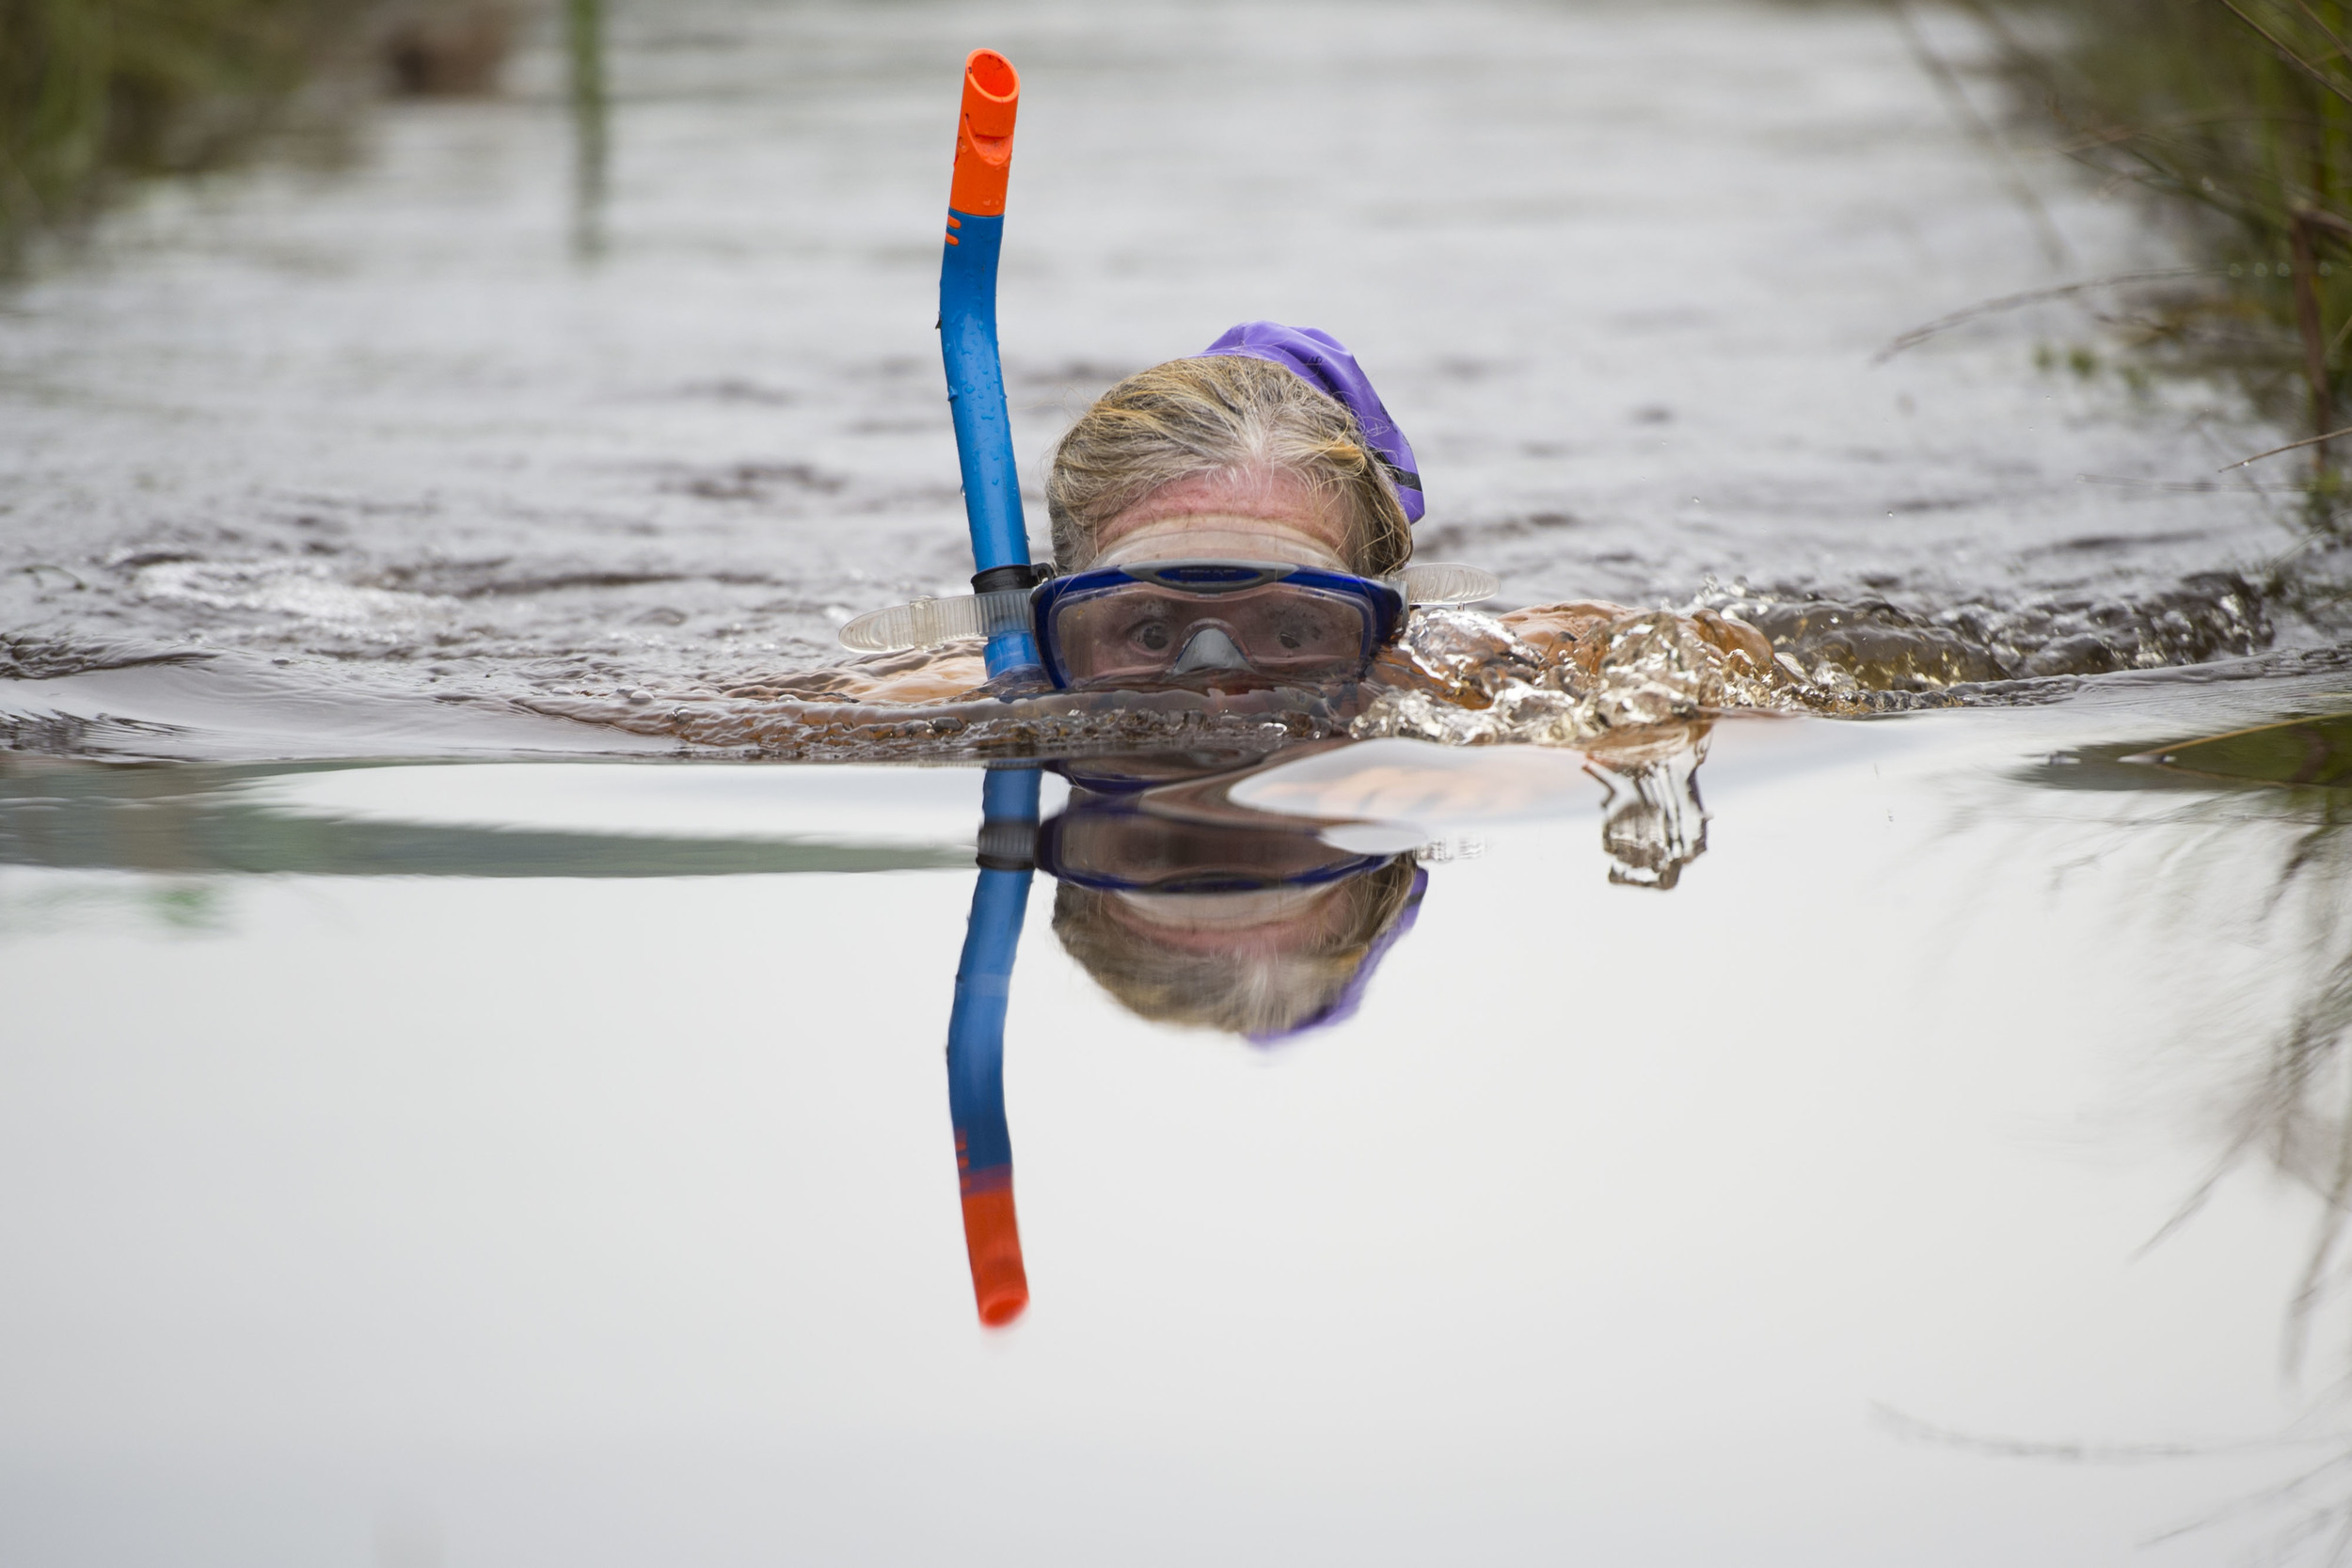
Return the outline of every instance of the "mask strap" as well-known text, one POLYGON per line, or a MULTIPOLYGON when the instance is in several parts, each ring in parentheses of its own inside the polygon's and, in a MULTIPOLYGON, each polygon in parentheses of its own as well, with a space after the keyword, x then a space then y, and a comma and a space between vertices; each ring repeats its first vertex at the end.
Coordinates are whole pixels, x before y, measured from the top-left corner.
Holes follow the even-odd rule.
POLYGON ((837 634, 844 646, 862 652, 890 652, 935 646, 959 640, 993 638, 1010 632, 1030 630, 1029 594, 1025 589, 917 601, 866 613, 845 624, 837 634))

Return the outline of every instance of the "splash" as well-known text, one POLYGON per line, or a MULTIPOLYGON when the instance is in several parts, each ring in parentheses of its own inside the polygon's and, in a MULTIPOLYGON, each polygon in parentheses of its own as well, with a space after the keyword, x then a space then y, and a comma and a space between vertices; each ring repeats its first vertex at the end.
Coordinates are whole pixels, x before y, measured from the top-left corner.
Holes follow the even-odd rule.
POLYGON ((2137 597, 2053 596, 2012 606, 1973 599, 1936 610, 1907 609, 1880 597, 1764 593, 1711 586, 1687 608, 1736 616, 1766 634, 1795 675, 1824 692, 1852 697, 1866 692, 1931 693, 2013 681, 2088 676, 2195 664, 2262 652, 2275 635, 2261 592, 2236 572, 2193 574, 2170 589, 2137 597))
POLYGON ((2236 573, 2204 573, 2149 596, 2050 598, 2011 606, 1972 600, 1939 610, 1909 609, 1883 598, 1765 593, 1714 584, 1681 608, 1632 610, 1604 603, 1568 603, 1499 616, 1463 609, 1422 609, 1359 685, 1234 695, 1168 691, 993 696, 981 685, 975 653, 889 656, 749 687, 669 697, 533 699, 531 709, 755 755, 807 759, 1041 754, 1191 746, 1267 746, 1333 735, 1416 738, 1460 746, 1512 743, 1581 747, 1737 710, 1851 716, 1915 708, 2030 700, 2053 681, 2193 665, 2265 650, 2274 636, 2260 592, 2236 573), (921 706, 877 702, 883 690, 921 706))
POLYGON ((536 699, 519 705, 532 712, 677 739, 687 745, 781 760, 850 761, 950 759, 1168 751, 1266 752, 1290 742, 1345 734, 1356 689, 1273 689, 1237 693, 1192 690, 1063 692, 973 699, 911 706, 801 697, 789 699, 699 694, 616 701, 536 699))
POLYGON ((1242 692, 1168 690, 1002 694, 930 674, 977 673, 977 658, 951 651, 928 670, 900 669, 904 655, 720 692, 526 701, 529 710, 749 755, 797 760, 868 760, 1057 754, 1149 750, 1261 749, 1331 736, 1417 738, 1458 745, 1511 743, 1580 747, 1740 710, 1843 714, 1872 710, 1866 695, 1807 678, 1794 659, 1778 654, 1759 629, 1716 610, 1625 611, 1619 606, 1572 605, 1502 618, 1467 610, 1422 610, 1362 682, 1327 688, 1279 688, 1242 692), (953 698, 913 705, 864 700, 880 689, 871 672, 896 676, 890 689, 902 693, 910 673, 953 698))
POLYGON ((1459 744, 1525 743, 1581 746, 1617 733, 1689 721, 1724 710, 1846 711, 1851 707, 1780 662, 1756 630, 1709 610, 1687 617, 1665 610, 1612 614, 1596 606, 1592 614, 1539 614, 1518 623, 1464 610, 1421 611, 1375 673, 1380 688, 1350 727, 1357 737, 1397 736, 1459 744))

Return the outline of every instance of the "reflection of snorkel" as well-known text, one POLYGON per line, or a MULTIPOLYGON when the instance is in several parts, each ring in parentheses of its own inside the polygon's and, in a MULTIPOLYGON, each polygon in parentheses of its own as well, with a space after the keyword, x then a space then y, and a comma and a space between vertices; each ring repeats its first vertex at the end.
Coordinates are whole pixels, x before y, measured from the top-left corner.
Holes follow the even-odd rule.
POLYGON ((1040 830, 1041 768, 993 763, 985 774, 977 882, 956 979, 946 1053, 961 1201, 977 1307, 983 1324, 1003 1327, 1025 1309, 1028 1293, 1012 1190, 1012 1156, 1004 1097, 1004 1045, 1010 984, 1035 868, 1044 867, 1060 882, 1055 926, 1071 954, 1132 1011, 1176 1022, 1209 1022, 1269 1046, 1351 1018, 1383 957, 1412 927, 1428 879, 1408 855, 1360 854, 1325 843, 1311 821, 1259 812, 1225 800, 1225 790, 1254 772, 1263 758, 1164 754, 1048 763, 1072 784, 1069 807, 1040 830), (1251 993, 1244 1017, 1199 1017, 1197 990, 1234 990, 1251 993), (1248 951, 1231 954, 1215 934, 1204 943, 1186 934, 1187 922, 1222 927, 1248 951), (1145 1002, 1136 986, 1176 1004, 1176 1011, 1145 1002))
MULTIPOLYGON (((976 49, 966 62, 940 288, 940 331, 976 573, 972 580, 975 594, 1027 590, 1036 578, 1030 561, 1000 362, 995 316, 996 277, 1019 87, 1018 73, 1000 54, 976 49)), ((985 664, 992 678, 1041 664, 1036 644, 1025 624, 990 629, 985 664)))
POLYGON ((978 861, 980 866, 957 976, 947 1046, 950 1101, 968 1256, 979 1317, 990 1327, 1009 1323, 1025 1307, 1028 1296, 1011 1187, 1011 1149, 1004 1104, 1003 1047, 1009 987, 1031 882, 1041 776, 1034 768, 997 767, 985 773, 978 861))

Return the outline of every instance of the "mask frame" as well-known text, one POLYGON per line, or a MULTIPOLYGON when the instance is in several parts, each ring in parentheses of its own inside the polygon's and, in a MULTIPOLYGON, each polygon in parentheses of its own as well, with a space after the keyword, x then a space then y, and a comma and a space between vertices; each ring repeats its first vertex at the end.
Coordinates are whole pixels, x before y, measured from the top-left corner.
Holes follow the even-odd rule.
POLYGON ((1361 657, 1365 665, 1401 631, 1411 607, 1472 604, 1492 597, 1501 590, 1498 577, 1478 567, 1438 562, 1412 564, 1392 578, 1375 578, 1285 562, 1207 559, 1137 562, 1050 578, 1031 588, 919 600, 869 612, 848 621, 837 633, 842 644, 859 652, 882 653, 933 647, 960 640, 997 638, 1013 631, 1039 634, 1044 672, 1056 688, 1068 689, 1071 675, 1052 640, 1050 626, 1057 607, 1074 595, 1130 583, 1205 597, 1292 582, 1305 590, 1350 596, 1365 606, 1369 627, 1361 657))

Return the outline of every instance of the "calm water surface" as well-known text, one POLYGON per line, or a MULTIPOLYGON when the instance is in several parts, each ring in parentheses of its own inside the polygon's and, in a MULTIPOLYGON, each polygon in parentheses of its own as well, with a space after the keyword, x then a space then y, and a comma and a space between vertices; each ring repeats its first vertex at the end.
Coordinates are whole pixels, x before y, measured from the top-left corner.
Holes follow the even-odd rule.
MULTIPOLYGON (((1231 792, 1253 832, 1393 890, 1354 1014, 1270 1044, 1152 1021, 1114 994, 1066 879, 1036 876, 1009 992, 1003 1085, 1030 1305, 1007 1329, 977 1323, 942 1050, 975 886, 983 776, 974 766, 780 766, 554 714, 665 706, 830 659, 832 626, 965 571, 930 317, 948 95, 965 49, 1002 47, 1027 80, 1004 325, 1025 462, 1103 385, 1258 314, 1322 325, 1358 347, 1425 459, 1424 550, 1501 569, 1509 599, 1868 601, 2050 647, 2143 627, 2299 544, 2280 497, 2198 485, 2273 439, 2225 388, 2036 372, 2038 343, 2105 341, 2082 315, 2008 315, 1871 367, 1896 334, 1982 297, 2177 260, 2125 210, 2026 160, 2067 252, 2056 261, 1880 12, 1696 7, 615 7, 610 197, 579 211, 557 52, 543 39, 501 101, 386 110, 352 166, 157 193, 0 315, 0 1558, 13 1563, 1292 1562, 2191 1563, 2326 1560, 2352 1514, 2352 1296, 2343 1291, 2352 973, 2339 791, 2253 783, 2182 742, 2352 705, 2330 624, 2284 597, 2137 673, 2079 647, 1969 685, 1974 708, 1855 721, 1733 718, 1633 753, 1375 741, 1275 764, 1231 792)), ((1067 851, 1103 761, 1043 778, 1067 851)))

